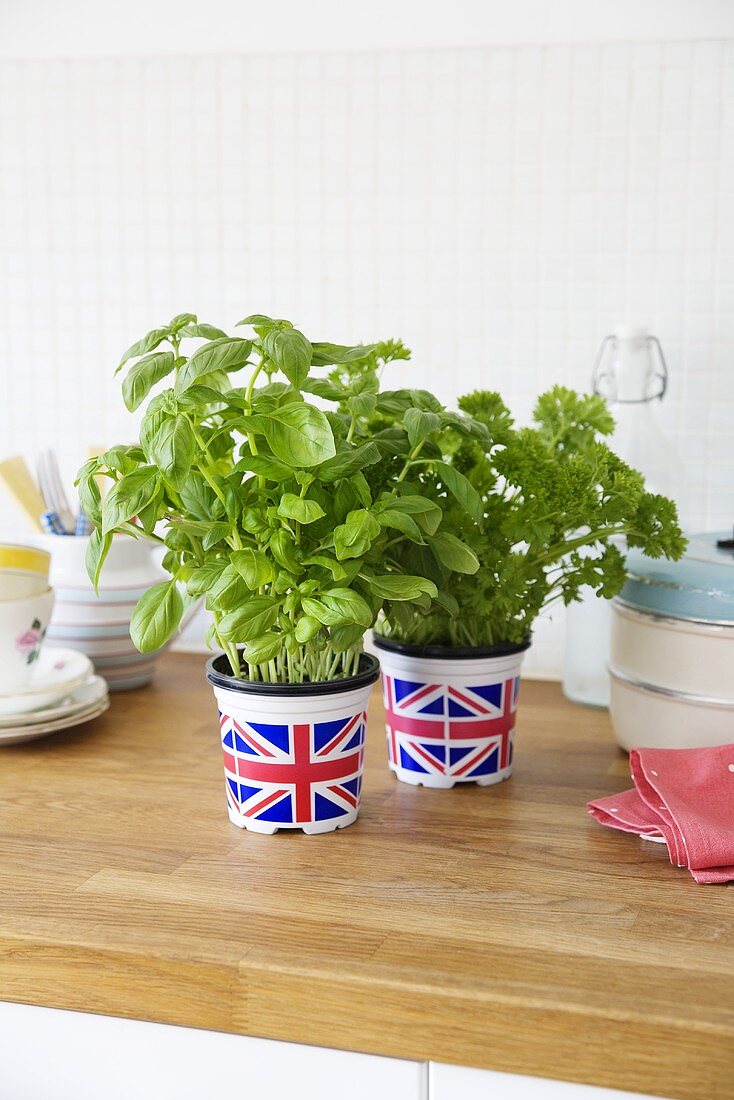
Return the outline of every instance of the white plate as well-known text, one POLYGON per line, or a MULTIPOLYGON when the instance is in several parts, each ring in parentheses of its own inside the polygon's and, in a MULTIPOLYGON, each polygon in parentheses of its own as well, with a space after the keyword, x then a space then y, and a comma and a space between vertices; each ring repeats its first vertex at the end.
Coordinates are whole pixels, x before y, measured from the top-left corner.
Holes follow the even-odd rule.
POLYGON ((0 694, 0 716, 16 716, 48 706, 67 696, 85 681, 93 670, 91 662, 85 655, 75 650, 44 645, 37 661, 29 684, 21 691, 12 693, 0 694))
POLYGON ((19 714, 0 716, 0 730, 21 725, 26 726, 37 723, 44 723, 94 708, 107 696, 108 691, 106 682, 102 677, 93 675, 61 700, 41 709, 19 714))
POLYGON ((104 713, 110 707, 109 698, 107 697, 93 708, 52 721, 8 728, 0 729, 0 745, 13 745, 32 740, 57 732, 80 725, 93 719, 104 713))

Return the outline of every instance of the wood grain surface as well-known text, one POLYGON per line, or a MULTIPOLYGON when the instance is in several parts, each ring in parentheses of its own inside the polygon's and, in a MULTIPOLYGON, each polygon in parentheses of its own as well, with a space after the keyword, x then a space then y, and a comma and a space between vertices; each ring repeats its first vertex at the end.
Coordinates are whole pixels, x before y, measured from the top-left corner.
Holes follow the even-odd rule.
POLYGON ((500 787, 427 790, 398 784, 386 768, 381 701, 373 695, 363 807, 356 826, 321 836, 282 833, 269 837, 239 831, 227 820, 215 706, 198 656, 166 656, 153 687, 114 697, 109 713, 87 725, 37 743, 0 749, 0 998, 344 1048, 558 1078, 691 1100, 730 1100, 734 1095, 734 892, 725 887, 700 886, 669 864, 665 848, 599 827, 585 813, 586 799, 627 786, 627 758, 614 746, 607 714, 568 705, 556 684, 522 684, 514 776, 500 787))

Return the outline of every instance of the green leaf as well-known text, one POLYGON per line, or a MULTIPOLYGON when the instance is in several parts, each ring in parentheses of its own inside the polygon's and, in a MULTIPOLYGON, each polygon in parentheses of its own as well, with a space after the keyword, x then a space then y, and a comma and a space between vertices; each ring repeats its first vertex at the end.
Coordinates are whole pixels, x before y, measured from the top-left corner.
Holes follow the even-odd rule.
POLYGON ((242 320, 238 321, 235 327, 246 325, 251 325, 260 328, 266 328, 279 325, 282 321, 268 317, 267 315, 254 313, 249 315, 242 320))
POLYGON ((178 335, 183 327, 190 323, 194 323, 198 320, 195 314, 186 312, 177 315, 169 322, 169 330, 173 331, 178 335))
POLYGON ((151 500, 157 492, 159 473, 155 466, 146 465, 124 476, 113 484, 103 503, 102 512, 102 531, 106 533, 114 530, 137 515, 151 500))
POLYGON ((196 444, 193 430, 189 421, 185 416, 180 415, 173 418, 165 419, 151 441, 150 448, 150 457, 158 466, 164 478, 177 490, 183 486, 191 468, 196 444))
POLYGON ((439 505, 425 498, 415 495, 408 495, 399 497, 389 496, 380 501, 376 508, 387 508, 391 510, 396 510, 415 517, 417 523, 427 534, 435 534, 443 518, 443 514, 439 505))
POLYGON ((446 487, 458 501, 469 515, 479 524, 483 522, 485 509, 482 499, 477 491, 468 479, 454 467, 444 462, 436 462, 434 467, 446 487))
MULTIPOLYGON (((175 388, 177 394, 184 392, 187 388, 206 376, 214 376, 216 372, 238 370, 247 363, 252 347, 252 342, 241 338, 225 336, 206 343, 197 349, 178 371, 175 388)), ((211 385, 211 380, 205 384, 211 385)))
POLYGON ((230 556, 230 560, 241 576, 250 590, 255 590, 275 579, 276 571, 273 565, 262 552, 248 547, 234 552, 230 556))
POLYGON ((351 475, 363 469, 380 461, 382 456, 378 447, 374 443, 370 442, 362 446, 347 448, 320 465, 317 472, 320 480, 326 482, 331 482, 351 475))
POLYGON ((369 393, 361 393, 349 397, 347 401, 347 408, 350 415, 355 418, 368 417, 372 416, 375 410, 377 399, 375 394, 369 393))
POLYGON ((305 644, 318 634, 322 625, 319 620, 309 615, 303 615, 296 624, 295 633, 297 641, 301 644, 305 644))
POLYGON ((335 559, 323 554, 314 554, 304 560, 304 565, 315 565, 320 566, 330 572, 334 580, 340 581, 345 579, 347 575, 345 568, 335 559))
POLYGON ((272 480, 279 482, 287 481, 293 477, 292 469, 272 456, 259 454, 254 456, 244 455, 236 464, 233 469, 237 472, 244 471, 253 473, 259 476, 263 476, 272 480))
POLYGON ((335 627, 330 629, 329 640, 331 645, 335 652, 340 653, 351 649, 360 642, 364 634, 364 628, 356 624, 351 624, 343 626, 335 627))
POLYGON ((295 575, 303 574, 303 566, 296 555, 294 536, 286 530, 282 528, 273 533, 270 539, 269 546, 275 560, 282 568, 295 575))
POLYGON ((227 338, 227 334, 222 330, 214 326, 204 323, 190 323, 179 330, 178 335, 182 337, 195 338, 204 338, 210 341, 223 338, 227 338))
POLYGON ((374 616, 372 609, 362 596, 350 588, 336 588, 321 594, 321 601, 331 613, 339 616, 339 622, 325 625, 339 625, 349 623, 354 623, 366 628, 371 626, 374 616))
POLYGON ((338 526, 334 532, 334 541, 336 556, 338 560, 361 557, 368 551, 373 541, 380 534, 380 524, 371 513, 364 509, 360 509, 349 512, 344 524, 338 526))
POLYGON ((245 646, 244 655, 248 663, 257 664, 263 663, 271 660, 283 649, 284 641, 281 635, 273 633, 268 633, 263 635, 255 641, 250 642, 245 646))
POLYGON ((196 597, 206 595, 218 580, 227 565, 226 558, 216 558, 205 562, 194 570, 186 581, 189 594, 196 597))
POLYGON ((434 583, 422 577, 408 575, 392 574, 374 576, 360 572, 360 576, 367 583, 371 592, 380 597, 393 601, 402 601, 413 600, 424 594, 434 598, 437 594, 437 588, 434 583))
POLYGON ((78 487, 79 498, 81 509, 94 527, 99 527, 101 523, 101 493, 96 474, 99 463, 97 458, 93 458, 83 465, 79 471, 75 483, 78 487))
POLYGON ((274 455, 290 467, 308 468, 317 465, 334 456, 336 450, 331 427, 324 413, 312 405, 300 402, 285 405, 267 415, 251 417, 249 421, 264 434, 274 455))
POLYGON ((232 525, 228 522, 220 521, 209 524, 208 529, 202 540, 202 547, 206 552, 223 540, 231 533, 232 525))
POLYGON ((175 581, 171 580, 154 585, 143 594, 133 612, 130 625, 130 635, 137 649, 142 652, 151 652, 158 649, 170 639, 179 625, 183 612, 183 600, 175 581))
POLYGON ((129 359, 144 355, 159 346, 161 342, 170 335, 170 330, 166 327, 162 327, 150 331, 142 338, 129 347, 123 356, 115 372, 117 374, 129 359))
POLYGON ((448 532, 440 531, 429 539, 429 543, 436 559, 443 565, 455 572, 469 574, 475 574, 479 568, 479 561, 472 549, 454 535, 448 532))
POLYGON ((376 345, 345 346, 326 342, 317 342, 312 345, 312 364, 317 365, 338 365, 350 363, 367 358, 374 350, 376 345))
POLYGON ((271 596, 262 595, 249 598, 238 607, 222 617, 217 628, 220 635, 237 643, 255 640, 270 629, 276 622, 280 609, 280 602, 271 596))
POLYGON ((410 408, 404 414, 403 423, 408 435, 409 441, 413 449, 417 446, 433 432, 441 427, 441 418, 437 413, 424 411, 416 408, 410 408))
POLYGON ((411 516, 397 509, 385 509, 377 512, 377 517, 381 525, 401 531, 404 534, 412 541, 422 545, 424 541, 421 529, 411 516))
POLYGON ((294 328, 282 329, 274 329, 268 332, 263 341, 263 349, 272 362, 281 370, 296 389, 300 389, 308 375, 312 356, 312 348, 310 343, 300 331, 294 328))
POLYGON ((129 370, 123 382, 122 391, 125 404, 129 411, 137 409, 155 384, 171 373, 175 364, 175 357, 171 351, 154 352, 141 358, 129 370))
POLYGON ((323 508, 315 501, 306 498, 302 498, 292 493, 286 493, 281 498, 278 508, 278 515, 286 518, 295 520, 302 524, 309 524, 320 519, 326 514, 323 508))
POLYGON ((206 606, 208 610, 231 611, 237 608, 250 598, 250 592, 244 580, 236 568, 230 564, 223 569, 206 594, 206 606))
POLYGON ((215 507, 218 502, 214 492, 198 471, 192 470, 184 485, 179 492, 182 503, 194 519, 211 520, 215 507))
POLYGON ((103 534, 101 530, 95 529, 92 533, 85 554, 85 562, 87 574, 94 587, 95 592, 97 592, 101 570, 112 543, 112 533, 103 534))

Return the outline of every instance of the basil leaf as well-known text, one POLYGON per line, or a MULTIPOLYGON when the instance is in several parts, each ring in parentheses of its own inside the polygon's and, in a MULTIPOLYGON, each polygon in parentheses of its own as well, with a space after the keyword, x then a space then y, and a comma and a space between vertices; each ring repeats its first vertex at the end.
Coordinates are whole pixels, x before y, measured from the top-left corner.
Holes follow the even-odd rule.
POLYGON ((295 553, 295 545, 293 536, 286 530, 280 529, 271 536, 269 546, 275 560, 282 568, 295 575, 303 574, 303 567, 295 553))
POLYGON ((381 525, 401 531, 404 534, 412 541, 422 545, 424 541, 421 529, 411 516, 397 509, 386 509, 379 512, 377 517, 381 525))
POLYGON ((478 492, 467 478, 453 466, 443 462, 435 462, 435 468, 445 486, 459 502, 465 510, 478 524, 482 524, 484 517, 484 504, 478 492))
POLYGON ((224 637, 236 642, 245 642, 252 641, 265 633, 274 625, 280 610, 280 602, 271 596, 262 595, 249 598, 238 607, 222 617, 218 625, 218 632, 224 637))
POLYGON ((407 575, 391 574, 376 576, 360 573, 360 577, 367 583, 371 592, 385 599, 396 601, 414 600, 424 594, 435 598, 437 592, 436 584, 422 577, 407 575))
POLYGON ((202 546, 205 551, 209 550, 218 543, 224 540, 231 532, 232 526, 229 522, 219 521, 208 524, 208 529, 202 540, 202 546))
POLYGON ((366 628, 371 625, 374 617, 372 609, 362 596, 350 588, 336 588, 322 594, 321 599, 322 604, 332 613, 339 616, 339 621, 331 625, 342 625, 348 623, 354 623, 366 628))
POLYGON ((245 658, 249 663, 258 664, 266 662, 275 657, 280 651, 283 645, 283 639, 280 635, 273 633, 265 633, 258 640, 247 644, 244 651, 245 658))
POLYGON ((102 531, 106 533, 114 530, 137 515, 151 500, 157 492, 159 473, 155 466, 146 465, 124 476, 113 484, 103 503, 102 512, 102 531))
POLYGON ((165 377, 174 369, 175 357, 171 351, 155 352, 140 359, 130 368, 123 382, 122 389, 123 399, 128 410, 132 412, 139 407, 154 385, 165 377))
POLYGON ((123 356, 115 372, 116 375, 129 359, 143 355, 159 346, 161 342, 170 335, 170 329, 161 327, 150 331, 142 338, 129 347, 123 356))
POLYGON ((191 469, 195 448, 195 437, 190 423, 186 417, 181 415, 164 420, 150 443, 150 457, 158 466, 165 479, 177 490, 183 486, 191 469))
POLYGON ((242 320, 237 322, 235 326, 250 325, 262 328, 277 326, 283 322, 269 317, 263 314, 254 313, 249 315, 242 320))
POLYGON ((472 549, 451 533, 440 531, 429 539, 430 546, 437 560, 443 565, 455 572, 469 574, 475 574, 479 568, 479 561, 472 549))
POLYGON ((240 338, 226 336, 206 343, 197 349, 178 371, 175 387, 176 394, 182 393, 190 386, 206 376, 211 376, 207 384, 217 388, 213 380, 217 377, 216 372, 237 370, 247 363, 252 347, 251 341, 240 338))
POLYGON ((416 408, 410 408, 404 413, 403 422, 411 447, 415 448, 434 431, 441 427, 441 418, 437 413, 424 411, 416 408))
POLYGON ((172 318, 169 324, 169 329, 173 331, 178 335, 182 327, 197 321, 196 315, 192 313, 181 313, 172 318))
POLYGON ((200 338, 204 338, 208 340, 214 340, 222 338, 227 338, 227 334, 222 330, 214 326, 204 323, 191 323, 184 326, 178 333, 179 337, 200 338))
POLYGON ((348 625, 331 628, 329 636, 329 640, 335 652, 339 653, 344 652, 352 648, 360 641, 364 634, 364 628, 355 624, 348 625))
POLYGON ((130 635, 137 649, 142 652, 151 652, 158 649, 169 640, 179 625, 183 612, 183 600, 175 580, 155 584, 142 595, 133 612, 130 625, 130 635))
POLYGON ((233 565, 229 564, 222 571, 206 594, 206 608, 210 610, 231 611, 239 606, 250 597, 250 592, 245 582, 239 572, 233 565))
POLYGON ((233 469, 237 472, 244 471, 253 473, 259 476, 263 476, 278 482, 286 481, 292 477, 292 471, 290 467, 269 455, 258 455, 254 456, 244 455, 236 464, 233 469))
POLYGON ((305 644, 318 634, 322 625, 319 620, 309 615, 304 615, 297 621, 295 629, 295 637, 300 644, 305 644))
POLYGON ((333 365, 350 363, 367 358, 374 350, 376 345, 345 346, 326 342, 317 342, 312 345, 312 364, 317 365, 333 365))
POLYGON ((381 453, 379 449, 372 441, 362 446, 356 448, 351 447, 347 448, 320 465, 317 472, 320 480, 330 482, 347 477, 363 469, 380 461, 381 453))
POLYGON ((350 512, 344 524, 338 526, 334 532, 334 542, 337 560, 360 557, 367 552, 373 542, 380 532, 380 524, 370 512, 362 509, 350 512))
POLYGON ((278 508, 278 516, 295 520, 302 524, 309 524, 322 518, 326 514, 323 508, 316 501, 305 498, 301 498, 292 493, 286 493, 281 498, 278 508))
POLYGON ((439 527, 443 516, 440 506, 434 502, 416 495, 407 495, 407 496, 387 498, 376 507, 386 507, 392 510, 396 510, 415 517, 419 526, 429 534, 435 534, 439 527))
POLYGON ((112 533, 103 534, 100 529, 95 529, 92 533, 85 554, 85 564, 87 573, 96 593, 98 590, 99 578, 101 570, 112 543, 112 533))
POLYGON ((288 466, 307 468, 315 466, 332 457, 336 451, 332 429, 324 413, 313 406, 299 402, 289 404, 274 410, 266 416, 253 416, 246 421, 264 434, 273 453, 288 466))
POLYGON ((187 589, 190 595, 198 597, 206 594, 217 581, 228 564, 225 559, 213 559, 206 562, 194 570, 187 580, 187 589))
POLYGON ((269 331, 263 341, 263 349, 275 365, 283 372, 294 387, 299 390, 308 376, 312 355, 312 348, 310 343, 299 330, 293 328, 282 329, 276 329, 269 331))
POLYGON ((250 590, 255 590, 275 579, 276 571, 273 565, 262 552, 249 548, 245 548, 234 552, 230 556, 230 561, 241 576, 250 590))

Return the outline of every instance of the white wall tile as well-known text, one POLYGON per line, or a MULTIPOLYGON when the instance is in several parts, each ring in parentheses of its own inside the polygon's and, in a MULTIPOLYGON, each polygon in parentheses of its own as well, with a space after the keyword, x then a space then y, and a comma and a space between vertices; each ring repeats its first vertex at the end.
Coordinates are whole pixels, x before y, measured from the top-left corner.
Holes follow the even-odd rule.
MULTIPOLYGON (((126 414, 111 372, 121 350, 160 319, 187 308, 223 326, 256 309, 292 317, 308 331, 340 341, 400 335, 415 349, 413 363, 396 367, 395 378, 432 387, 447 401, 478 385, 501 388, 521 419, 529 416, 536 393, 556 380, 586 388, 599 340, 621 319, 648 324, 661 337, 673 379, 664 419, 690 470, 697 524, 725 527, 734 517, 730 448, 734 398, 734 43, 683 42, 288 55, 0 62, 0 293, 4 358, 3 451, 34 455, 43 445, 56 445, 69 480, 89 445, 132 437, 135 420, 126 414)), ((527 670, 554 674, 561 665, 562 613, 540 627, 527 670)), ((13 508, 0 497, 0 531, 15 530, 13 508)))

